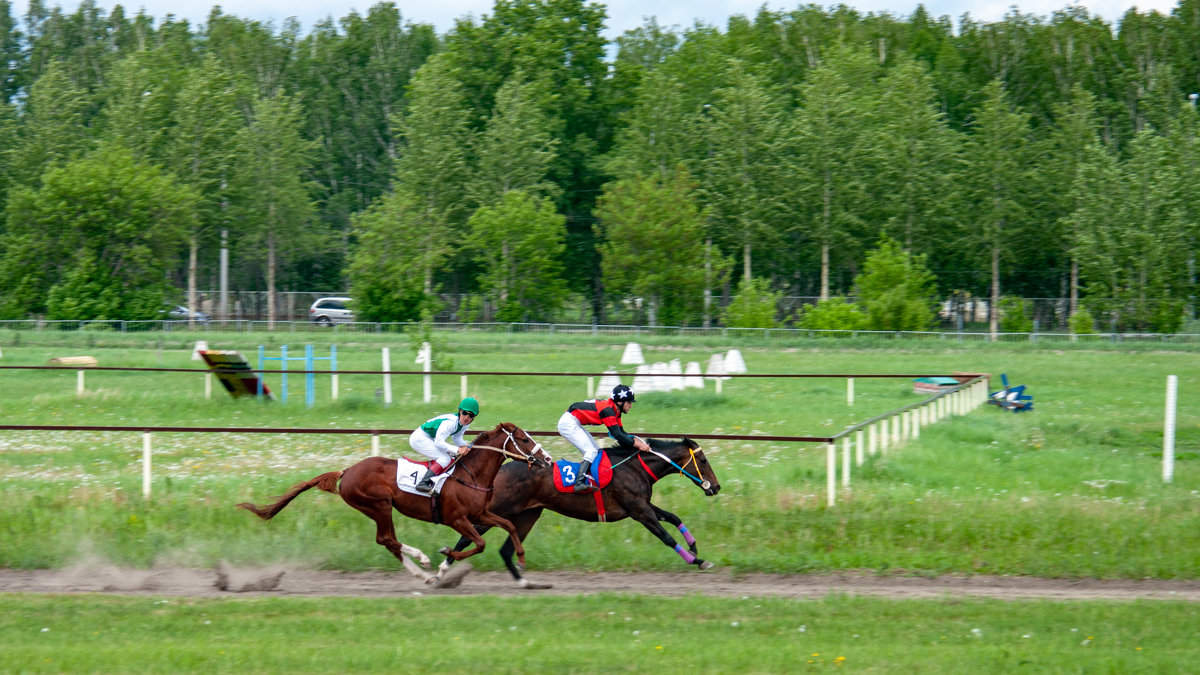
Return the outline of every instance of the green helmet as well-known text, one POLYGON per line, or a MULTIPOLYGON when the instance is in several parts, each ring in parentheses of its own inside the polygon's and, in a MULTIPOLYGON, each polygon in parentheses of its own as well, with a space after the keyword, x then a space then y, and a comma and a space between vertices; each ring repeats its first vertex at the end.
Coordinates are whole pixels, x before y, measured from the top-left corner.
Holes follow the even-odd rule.
POLYGON ((467 397, 461 401, 458 407, 459 410, 469 412, 474 415, 478 416, 480 408, 478 403, 474 397, 467 397))

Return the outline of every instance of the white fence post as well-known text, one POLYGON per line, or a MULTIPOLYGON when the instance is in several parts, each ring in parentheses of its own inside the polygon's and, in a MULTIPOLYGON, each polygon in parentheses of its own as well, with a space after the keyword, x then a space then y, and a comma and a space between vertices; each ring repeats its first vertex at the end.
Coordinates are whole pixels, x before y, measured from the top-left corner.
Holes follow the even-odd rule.
POLYGON ((432 361, 431 344, 425 341, 420 348, 416 362, 423 364, 423 386, 424 402, 429 403, 432 399, 432 390, 431 379, 432 361))
POLYGON ((82 396, 85 392, 85 371, 80 369, 77 373, 77 395, 82 396))
POLYGON ((373 455, 378 455, 380 450, 380 435, 376 433, 371 435, 371 450, 373 455))
POLYGON ((861 428, 856 431, 855 438, 856 464, 858 466, 862 466, 865 460, 863 443, 864 437, 864 432, 861 428))
POLYGON ((854 405, 855 392, 854 391, 854 378, 847 378, 847 399, 849 407, 854 405))
POLYGON ((851 439, 848 435, 843 438, 842 455, 842 484, 844 488, 849 488, 851 479, 851 456, 850 451, 851 439))
POLYGON ((836 443, 828 443, 826 447, 827 451, 827 505, 831 507, 835 505, 836 501, 836 443))
POLYGON ((144 499, 149 500, 151 493, 151 433, 147 431, 143 433, 143 456, 142 479, 142 491, 144 499))
POLYGON ((1177 375, 1168 375, 1167 380, 1165 416, 1164 425, 1163 456, 1163 481, 1169 483, 1173 481, 1174 462, 1177 392, 1177 375))
POLYGON ((392 391, 390 375, 391 368, 390 363, 390 349, 387 347, 382 347, 382 370, 385 371, 383 375, 384 405, 390 405, 392 402, 392 391))

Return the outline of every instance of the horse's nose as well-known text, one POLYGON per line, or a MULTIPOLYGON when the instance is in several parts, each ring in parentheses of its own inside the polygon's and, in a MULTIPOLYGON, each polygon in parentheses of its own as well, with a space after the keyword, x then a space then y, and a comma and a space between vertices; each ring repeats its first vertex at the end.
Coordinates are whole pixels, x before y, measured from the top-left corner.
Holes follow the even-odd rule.
POLYGON ((714 496, 719 492, 720 488, 720 484, 712 484, 708 490, 705 490, 706 496, 714 496))

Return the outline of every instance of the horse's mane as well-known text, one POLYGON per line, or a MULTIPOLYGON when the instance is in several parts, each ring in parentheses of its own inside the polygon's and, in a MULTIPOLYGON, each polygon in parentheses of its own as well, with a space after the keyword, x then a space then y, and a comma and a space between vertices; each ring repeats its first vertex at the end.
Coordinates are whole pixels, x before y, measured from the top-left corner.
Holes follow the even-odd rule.
MULTIPOLYGON (((682 444, 682 440, 647 438, 643 438, 653 450, 664 451, 677 447, 682 444)), ((637 451, 634 447, 610 446, 604 449, 609 455, 611 460, 620 460, 634 455, 637 451)))

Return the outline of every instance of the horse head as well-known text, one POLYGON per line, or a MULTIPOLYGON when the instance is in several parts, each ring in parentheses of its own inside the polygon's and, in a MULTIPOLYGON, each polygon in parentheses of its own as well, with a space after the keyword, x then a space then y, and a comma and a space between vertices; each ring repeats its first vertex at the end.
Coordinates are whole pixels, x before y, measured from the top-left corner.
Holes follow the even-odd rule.
POLYGON ((481 435, 474 443, 480 444, 486 435, 488 439, 487 445, 491 446, 512 459, 525 461, 532 468, 544 468, 550 466, 553 460, 540 444, 531 437, 529 433, 514 424, 506 422, 500 424, 494 429, 481 435))
POLYGON ((678 441, 658 439, 646 439, 650 446, 652 452, 667 460, 668 463, 702 489, 707 497, 719 493, 720 485, 712 467, 697 442, 685 437, 678 441))

